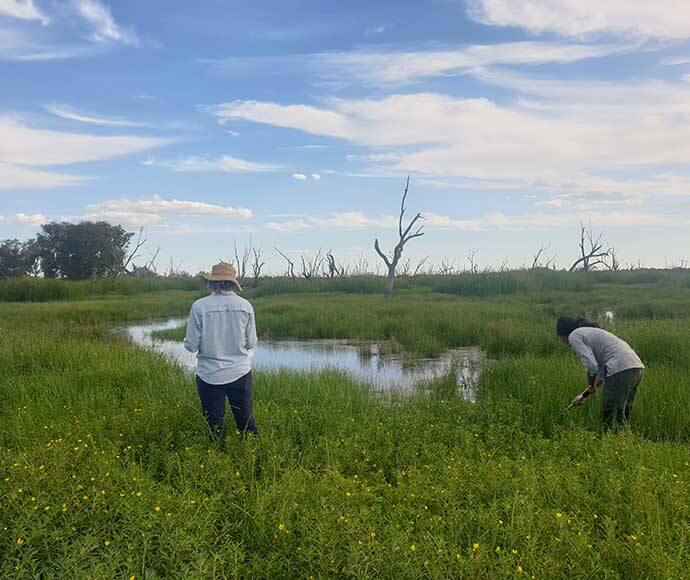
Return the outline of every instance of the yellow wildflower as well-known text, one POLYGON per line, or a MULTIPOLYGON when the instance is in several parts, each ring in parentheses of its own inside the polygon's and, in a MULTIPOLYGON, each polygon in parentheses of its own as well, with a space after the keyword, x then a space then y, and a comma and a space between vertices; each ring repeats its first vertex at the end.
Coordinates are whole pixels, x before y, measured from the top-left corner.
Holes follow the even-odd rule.
POLYGON ((26 541, 22 538, 18 538, 16 542, 18 546, 19 545, 23 545, 25 542, 26 541))
POLYGON ((410 546, 410 550, 414 552, 415 550, 416 552, 416 546, 417 545, 413 544, 410 546))
POLYGON ((475 551, 479 549, 480 545, 479 543, 474 543, 472 546, 473 551, 475 551))

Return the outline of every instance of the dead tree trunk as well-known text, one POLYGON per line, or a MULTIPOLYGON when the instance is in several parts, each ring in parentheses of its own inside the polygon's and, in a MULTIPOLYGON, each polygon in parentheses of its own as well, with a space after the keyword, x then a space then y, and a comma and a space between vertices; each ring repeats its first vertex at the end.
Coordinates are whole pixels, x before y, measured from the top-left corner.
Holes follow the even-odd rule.
POLYGON ((286 276, 295 279, 296 277, 294 269, 295 265, 293 261, 285 254, 276 247, 274 245, 274 249, 285 259, 287 263, 287 267, 286 276))
POLYGON ((396 269, 403 252, 404 246, 412 239, 423 236, 423 225, 418 227, 413 234, 412 229, 419 220, 423 219, 421 214, 417 213, 407 226, 404 228, 404 216, 406 209, 405 204, 409 189, 410 178, 408 175, 405 188, 402 196, 398 226, 399 240, 394 248, 392 256, 388 256, 381 250, 378 239, 375 239, 374 248, 385 264, 387 269, 387 280, 384 294, 386 299, 392 298, 396 269))
POLYGON ((326 253, 328 272, 328 276, 331 278, 344 275, 344 268, 339 268, 336 261, 331 249, 326 253))
POLYGON ((262 269, 265 265, 265 263, 262 259, 262 248, 252 247, 253 261, 252 266, 253 276, 253 280, 252 287, 257 288, 262 269))
MULTIPOLYGON (((234 250, 234 254, 237 276, 238 279, 241 285, 243 283, 247 273, 247 266, 250 258, 251 250, 253 246, 253 242, 251 237, 249 247, 243 247, 242 252, 239 252, 236 240, 233 242, 234 250)), ((230 263, 232 260, 228 260, 230 263)))
POLYGON ((581 255, 573 264, 568 271, 572 272, 579 269, 586 272, 590 271, 599 265, 607 265, 605 260, 609 255, 609 251, 603 249, 603 241, 602 243, 603 234, 601 233, 595 238, 592 230, 591 223, 588 229, 583 223, 580 224, 581 231, 579 244, 581 255))

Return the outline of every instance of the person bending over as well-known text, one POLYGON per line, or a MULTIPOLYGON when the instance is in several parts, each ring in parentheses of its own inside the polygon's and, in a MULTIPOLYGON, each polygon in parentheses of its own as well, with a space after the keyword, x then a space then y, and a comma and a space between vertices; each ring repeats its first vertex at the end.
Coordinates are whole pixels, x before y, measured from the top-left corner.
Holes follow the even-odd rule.
POLYGON ((573 406, 582 405, 603 383, 603 392, 601 400, 601 413, 605 429, 609 429, 615 422, 618 426, 629 421, 638 387, 642 381, 644 365, 638 356, 628 343, 613 334, 582 318, 563 317, 558 319, 556 328, 558 337, 573 349, 587 372, 588 378, 587 388, 572 401, 573 406))
POLYGON ((238 430, 243 433, 258 434, 253 414, 252 376, 251 363, 257 344, 255 317, 252 305, 234 292, 242 290, 233 265, 222 262, 213 266, 211 275, 205 277, 211 294, 194 302, 189 315, 184 346, 189 352, 197 352, 196 382, 202 410, 210 431, 211 437, 220 441, 224 446, 225 436, 225 397, 228 399, 238 430))

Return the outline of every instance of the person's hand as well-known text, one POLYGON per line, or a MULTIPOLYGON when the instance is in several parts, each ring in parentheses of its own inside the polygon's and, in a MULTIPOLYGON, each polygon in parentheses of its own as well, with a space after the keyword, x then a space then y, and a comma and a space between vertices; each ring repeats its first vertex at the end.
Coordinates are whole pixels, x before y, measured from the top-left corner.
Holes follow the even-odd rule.
POLYGON ((575 397, 571 403, 573 407, 579 406, 583 404, 585 400, 585 398, 582 393, 575 397))

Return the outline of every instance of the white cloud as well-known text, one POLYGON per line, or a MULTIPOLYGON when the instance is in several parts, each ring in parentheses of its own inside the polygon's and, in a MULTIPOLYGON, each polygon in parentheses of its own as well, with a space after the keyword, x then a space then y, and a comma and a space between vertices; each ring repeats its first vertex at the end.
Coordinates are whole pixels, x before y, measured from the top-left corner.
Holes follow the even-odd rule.
POLYGON ((48 222, 48 219, 42 214, 30 214, 18 213, 12 216, 6 216, 0 215, 0 223, 19 224, 19 225, 38 226, 48 222))
POLYGON ((95 42, 114 43, 126 45, 135 46, 139 44, 139 39, 133 30, 122 28, 116 23, 108 6, 99 0, 72 0, 72 5, 77 13, 91 25, 94 30, 92 38, 95 42))
POLYGON ((227 103, 216 108, 218 114, 345 140, 356 144, 376 148, 364 161, 391 171, 450 176, 492 181, 509 180, 529 184, 540 183, 542 189, 552 184, 578 180, 599 173, 677 164, 687 165, 690 160, 690 88, 687 84, 652 81, 619 85, 602 82, 544 80, 484 71, 487 81, 536 96, 539 100, 530 107, 523 101, 499 104, 483 98, 461 98, 429 93, 398 94, 376 99, 332 99, 319 108, 308 105, 283 105, 251 101, 227 103))
POLYGON ((596 226, 605 227, 629 227, 633 226, 646 227, 680 227, 690 225, 690 218, 682 216, 656 215, 639 212, 617 212, 613 213, 591 212, 581 212, 566 214, 529 214, 508 216, 502 213, 489 214, 482 219, 482 227, 492 227, 507 230, 543 230, 571 226, 575 226, 581 222, 590 223, 596 226))
POLYGON ((271 230, 283 233, 291 233, 311 229, 313 228, 313 224, 299 218, 298 220, 291 220, 283 222, 270 222, 266 223, 265 227, 271 230))
POLYGON ((625 53, 638 48, 637 45, 591 44, 572 44, 552 42, 516 42, 488 45, 473 45, 452 50, 400 52, 390 51, 358 51, 314 54, 306 57, 306 65, 312 68, 319 78, 339 84, 355 82, 376 85, 400 85, 428 78, 464 74, 475 68, 496 65, 534 65, 554 63, 568 63, 625 53))
POLYGON ((73 186, 78 185, 90 179, 84 176, 51 172, 30 168, 2 163, 0 163, 0 189, 50 189, 60 187, 73 186))
MULTIPOLYGON (((581 222, 589 223, 601 227, 684 227, 690 224, 690 218, 682 215, 658 215, 640 212, 614 212, 592 211, 588 208, 580 210, 574 208, 567 213, 542 213, 532 212, 525 214, 512 215, 496 212, 469 219, 462 219, 430 212, 423 214, 424 224, 430 229, 442 229, 464 231, 506 230, 510 231, 537 230, 544 231, 566 227, 576 227, 581 222)), ((351 230, 395 230, 397 226, 397 218, 393 216, 370 217, 361 212, 351 212, 335 213, 328 217, 310 216, 306 215, 282 222, 270 222, 264 225, 268 229, 283 233, 291 233, 317 229, 330 230, 336 229, 351 230)))
POLYGON ((42 12, 37 9, 32 0, 0 0, 0 16, 7 16, 23 20, 35 20, 39 21, 44 25, 48 24, 49 20, 42 12))
POLYGON ((648 38, 671 39, 690 39, 690 3, 684 0, 607 0, 467 0, 468 15, 475 20, 488 25, 518 27, 535 34, 554 33, 569 37, 581 37, 587 35, 604 33, 648 38))
POLYGON ((433 213, 424 213, 424 223, 432 227, 447 229, 452 229, 472 231, 476 231, 481 229, 481 221, 476 219, 464 220, 455 219, 433 213))
POLYGON ((166 167, 177 172, 211 172, 234 173, 250 173, 269 172, 278 170, 281 166, 252 162, 240 159, 228 155, 224 155, 219 157, 214 158, 199 156, 191 156, 184 158, 173 160, 163 160, 149 159, 143 162, 145 165, 166 167))
POLYGON ((145 127, 146 124, 134 122, 124 119, 115 119, 82 113, 75 110, 67 106, 58 104, 44 105, 44 108, 50 113, 61 118, 87 124, 110 127, 145 127))
POLYGON ((663 66, 676 66, 690 64, 690 57, 685 56, 683 57, 669 57, 663 60, 659 63, 663 66))
POLYGON ((392 28, 392 26, 384 24, 382 25, 376 26, 369 28, 365 30, 365 34, 369 36, 374 35, 379 35, 383 33, 392 28))
POLYGON ((300 231, 310 229, 358 229, 381 228, 388 229, 397 227, 397 219, 393 216, 368 217, 362 212, 355 211, 351 212, 340 212, 334 213, 327 217, 305 216, 295 216, 298 218, 281 222, 270 222, 266 224, 266 227, 275 231, 286 232, 300 231))
POLYGON ((37 34, 24 28, 9 27, 0 25, 0 61, 19 61, 24 62, 56 60, 84 56, 94 51, 88 46, 54 46, 43 44, 36 38, 37 34))
POLYGON ((308 178, 308 176, 304 174, 300 173, 293 173, 292 176, 293 179, 301 181, 306 181, 308 178))
POLYGON ((310 133, 344 138, 348 136, 348 119, 335 111, 322 110, 308 105, 290 105, 284 106, 274 103, 269 103, 254 101, 232 101, 234 102, 223 103, 208 109, 222 121, 228 121, 238 119, 263 123, 286 128, 294 128, 306 131, 310 133))
POLYGON ((143 225, 160 224, 165 221, 165 217, 179 217, 230 219, 249 219, 254 215, 249 208, 224 206, 204 202, 172 199, 167 200, 157 196, 147 198, 124 198, 108 200, 87 206, 81 219, 97 219, 134 225, 143 225))
POLYGON ((0 117, 0 162, 21 165, 37 166, 58 165, 104 160, 120 156, 137 153, 172 143, 170 139, 135 136, 99 136, 80 133, 62 132, 38 129, 29 126, 12 117, 0 117))
POLYGON ((312 173, 310 177, 311 177, 312 180, 318 181, 321 179, 321 175, 316 173, 312 173))

